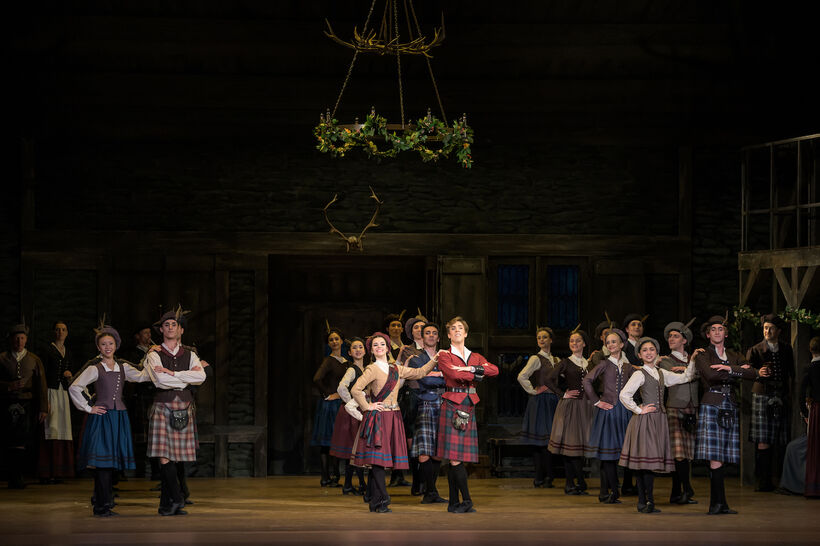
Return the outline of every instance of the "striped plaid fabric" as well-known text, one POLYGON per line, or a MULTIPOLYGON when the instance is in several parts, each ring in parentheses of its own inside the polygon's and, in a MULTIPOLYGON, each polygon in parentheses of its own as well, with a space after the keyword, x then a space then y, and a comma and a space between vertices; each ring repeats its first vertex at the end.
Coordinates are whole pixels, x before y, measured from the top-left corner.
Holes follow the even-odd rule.
POLYGON ((776 419, 768 413, 768 405, 770 397, 764 394, 752 393, 752 405, 751 420, 749 434, 749 441, 757 443, 763 443, 775 445, 784 445, 788 443, 788 429, 786 415, 789 410, 786 406, 781 407, 781 415, 776 419))
POLYGON ((422 455, 435 456, 437 445, 441 404, 440 400, 430 401, 420 400, 414 435, 409 456, 416 458, 422 455))
POLYGON ((443 399, 440 413, 437 450, 436 457, 452 461, 469 462, 476 463, 479 459, 479 452, 477 430, 474 412, 475 406, 470 402, 470 398, 466 397, 463 405, 458 405, 451 401, 443 399), (456 409, 470 413, 470 419, 466 430, 458 430, 454 428, 452 422, 456 409))
POLYGON ((198 447, 196 418, 193 404, 177 400, 166 403, 154 403, 151 408, 150 413, 148 444, 147 456, 165 458, 175 462, 196 460, 196 451, 198 447), (180 431, 172 428, 171 423, 170 411, 185 409, 188 406, 188 423, 186 428, 180 431))
POLYGON ((695 408, 691 408, 677 409, 669 408, 667 415, 672 452, 674 459, 684 459, 691 460, 695 458, 695 449, 696 431, 689 432, 684 427, 685 416, 695 414, 695 408))
POLYGON ((699 407, 697 437, 696 460, 719 461, 726 463, 738 463, 740 459, 739 432, 739 417, 737 409, 729 400, 724 398, 720 406, 715 406, 703 404, 699 407), (734 419, 732 426, 727 429, 722 428, 718 423, 718 413, 720 409, 728 410, 733 413, 734 419))

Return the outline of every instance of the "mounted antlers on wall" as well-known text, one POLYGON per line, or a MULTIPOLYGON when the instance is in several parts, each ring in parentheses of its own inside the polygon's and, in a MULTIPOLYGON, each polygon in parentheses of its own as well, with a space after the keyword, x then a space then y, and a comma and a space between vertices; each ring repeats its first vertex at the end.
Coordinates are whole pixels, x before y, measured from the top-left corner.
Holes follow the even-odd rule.
POLYGON ((330 233, 335 233, 342 237, 346 245, 346 251, 356 250, 363 251, 363 239, 366 233, 369 228, 379 226, 375 222, 376 218, 383 203, 375 193, 371 186, 369 188, 371 192, 370 198, 376 200, 376 208, 370 220, 358 236, 347 236, 333 225, 329 219, 327 211, 337 200, 339 194, 335 194, 331 201, 324 207, 323 212, 326 221, 330 227, 330 233))

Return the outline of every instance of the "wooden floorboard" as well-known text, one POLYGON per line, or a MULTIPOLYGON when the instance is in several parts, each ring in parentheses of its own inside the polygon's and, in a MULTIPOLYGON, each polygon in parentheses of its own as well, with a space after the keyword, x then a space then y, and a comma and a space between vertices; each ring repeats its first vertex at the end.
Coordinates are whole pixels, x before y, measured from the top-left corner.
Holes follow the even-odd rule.
MULTIPOLYGON (((155 482, 134 479, 121 483, 117 518, 92 518, 89 500, 92 488, 91 480, 74 480, 58 485, 31 485, 23 491, 0 489, 0 536, 3 544, 84 544, 88 543, 127 544, 191 543, 204 544, 248 543, 306 544, 428 544, 443 540, 450 544, 531 544, 556 543, 591 544, 816 544, 820 526, 820 501, 757 492, 728 483, 727 490, 730 505, 739 511, 739 515, 706 516, 708 481, 697 478, 694 483, 700 505, 672 506, 667 503, 670 480, 662 477, 656 480, 656 499, 662 514, 637 514, 634 497, 625 498, 622 505, 600 505, 594 493, 596 480, 590 480, 592 495, 585 497, 566 497, 561 489, 533 489, 528 479, 471 479, 470 488, 478 512, 471 514, 447 514, 445 505, 423 505, 404 488, 389 488, 393 501, 391 514, 371 514, 360 497, 343 496, 340 489, 319 488, 318 477, 272 477, 268 478, 190 479, 189 483, 194 503, 187 516, 163 517, 156 515, 157 493, 148 490, 155 482)), ((441 477, 439 490, 447 491, 446 478, 441 477)))

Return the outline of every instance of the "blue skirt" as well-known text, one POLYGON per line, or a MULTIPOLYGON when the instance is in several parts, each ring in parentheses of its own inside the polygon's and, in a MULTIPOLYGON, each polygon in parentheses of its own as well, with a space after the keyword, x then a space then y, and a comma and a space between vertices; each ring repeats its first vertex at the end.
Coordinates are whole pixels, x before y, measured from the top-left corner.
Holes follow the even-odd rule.
POLYGON ((80 467, 110 468, 122 470, 127 469, 135 469, 135 464, 130 423, 127 410, 108 410, 104 415, 90 414, 86 420, 78 460, 80 467))
POLYGON ((328 400, 320 399, 317 404, 314 425, 310 445, 315 446, 330 447, 335 423, 336 416, 343 403, 342 399, 328 400))
POLYGON ((632 413, 619 402, 612 409, 607 411, 599 409, 594 419, 590 433, 589 444, 585 451, 585 457, 596 458, 600 460, 619 460, 626 432, 632 413))
POLYGON ((521 434, 521 439, 528 444, 538 446, 547 446, 551 435, 553 419, 558 402, 558 396, 550 392, 544 392, 537 395, 533 395, 529 396, 523 420, 521 434))

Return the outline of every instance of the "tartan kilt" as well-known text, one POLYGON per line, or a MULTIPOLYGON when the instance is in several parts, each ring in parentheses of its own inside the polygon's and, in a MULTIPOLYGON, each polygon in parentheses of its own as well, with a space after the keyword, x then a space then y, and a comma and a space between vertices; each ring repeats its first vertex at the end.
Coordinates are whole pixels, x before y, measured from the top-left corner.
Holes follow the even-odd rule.
POLYGON ((788 443, 788 431, 787 412, 790 410, 786 404, 781 408, 781 415, 776 419, 769 415, 768 410, 768 402, 770 397, 764 394, 752 393, 752 404, 751 419, 749 433, 749 441, 756 443, 762 443, 774 445, 784 445, 788 443))
POLYGON ((695 457, 695 447, 696 431, 690 432, 684 428, 684 423, 685 415, 695 414, 695 408, 691 407, 685 408, 669 408, 667 415, 671 447, 673 458, 677 460, 693 460, 695 457))
POLYGON ((342 459, 350 459, 353 454, 353 449, 355 442, 355 437, 359 430, 360 421, 357 420, 346 411, 343 404, 339 409, 336 416, 334 425, 329 454, 334 457, 342 459))
POLYGON ((436 457, 453 461, 477 463, 479 459, 479 453, 477 429, 475 421, 475 407, 468 395, 460 405, 446 399, 442 399, 439 421, 438 441, 436 457), (457 430, 453 427, 452 422, 456 409, 470 413, 470 420, 465 431, 457 430))
POLYGON ((697 435, 697 445, 695 458, 699 460, 712 461, 718 461, 726 463, 738 463, 740 459, 740 450, 739 417, 737 408, 725 397, 720 406, 716 406, 701 404, 699 408, 697 435), (718 409, 732 410, 734 414, 734 423, 728 430, 718 426, 718 409))
POLYGON ((186 461, 196 461, 196 451, 198 447, 196 418, 194 404, 178 400, 166 403, 153 402, 149 415, 149 427, 147 456, 165 458, 175 462, 186 461), (170 411, 184 409, 188 406, 188 423, 185 429, 178 431, 171 427, 170 411))
POLYGON ((414 435, 410 451, 410 456, 416 458, 421 455, 436 456, 441 404, 441 400, 428 401, 420 400, 414 435))
POLYGON ((548 446, 552 429, 553 421, 558 402, 558 397, 554 393, 548 392, 544 392, 539 394, 529 396, 522 424, 521 439, 528 444, 538 446, 548 446))
MULTIPOLYGON (((401 411, 388 411, 376 412, 376 417, 382 436, 382 446, 367 446, 367 439, 357 434, 353 459, 353 465, 362 467, 369 465, 374 465, 401 470, 409 468, 407 452, 407 446, 402 419, 401 411)), ((368 412, 364 412, 364 421, 367 417, 368 412)))

